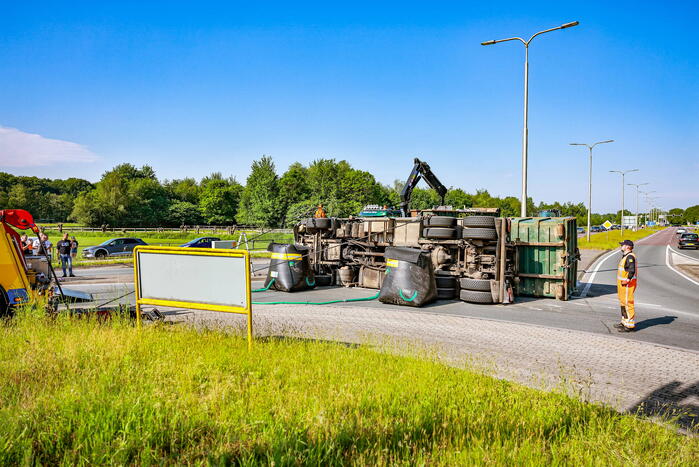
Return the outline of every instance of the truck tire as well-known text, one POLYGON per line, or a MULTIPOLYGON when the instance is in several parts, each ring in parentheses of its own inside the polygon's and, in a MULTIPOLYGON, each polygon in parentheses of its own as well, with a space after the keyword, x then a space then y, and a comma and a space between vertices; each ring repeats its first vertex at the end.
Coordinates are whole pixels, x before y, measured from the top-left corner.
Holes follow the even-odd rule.
POLYGON ((431 227, 424 230, 423 237, 427 238, 436 239, 451 239, 455 238, 456 234, 456 229, 452 228, 435 227, 431 227))
POLYGON ((478 291, 465 290, 461 290, 460 295, 460 299, 463 301, 474 303, 489 304, 493 303, 492 296, 490 292, 478 291))
POLYGON ((431 227, 453 227, 456 222, 456 218, 452 217, 442 216, 430 216, 427 221, 427 225, 431 227))
POLYGON ((460 285, 462 290, 479 291, 484 291, 490 292, 490 281, 488 280, 467 278, 460 278, 460 285))
POLYGON ((468 216, 463 219, 463 227, 476 227, 495 228, 495 218, 491 216, 468 216))
POLYGON ((436 288, 450 288, 455 289, 457 285, 455 276, 439 276, 439 275, 435 277, 436 281, 436 288))
POLYGON ((4 289, 0 286, 0 318, 6 317, 11 315, 10 311, 9 302, 4 289))
POLYGON ((315 275, 314 278, 316 287, 317 286, 328 286, 332 285, 333 279, 333 275, 331 274, 328 274, 324 275, 315 275))
POLYGON ((321 230, 325 230, 331 228, 331 219, 327 218, 308 218, 305 223, 306 227, 311 228, 315 228, 321 230))
POLYGON ((489 228, 464 228, 462 232, 462 238, 467 239, 492 240, 497 240, 497 233, 495 229, 489 228))
POLYGON ((439 288, 439 287, 435 290, 437 290, 437 298, 440 299, 447 300, 454 299, 456 296, 456 289, 452 288, 439 288))

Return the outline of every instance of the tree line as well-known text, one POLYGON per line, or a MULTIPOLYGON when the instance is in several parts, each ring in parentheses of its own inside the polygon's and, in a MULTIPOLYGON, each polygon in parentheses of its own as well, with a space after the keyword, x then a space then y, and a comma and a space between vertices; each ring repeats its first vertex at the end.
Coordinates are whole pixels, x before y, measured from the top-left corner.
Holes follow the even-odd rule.
MULTIPOLYGON (((192 225, 250 225, 262 227, 290 227, 301 218, 311 215, 318 204, 323 204, 328 216, 345 217, 357 215, 366 204, 398 206, 404 181, 397 180, 391 185, 380 184, 370 172, 353 168, 346 160, 318 159, 306 165, 296 162, 280 175, 271 157, 264 156, 252 162, 251 171, 243 185, 233 177, 225 177, 217 171, 199 180, 188 178, 160 181, 152 167, 145 165, 139 168, 127 163, 118 165, 103 174, 99 182, 94 184, 82 179, 53 180, 0 173, 0 208, 25 208, 43 222, 63 222, 72 221, 89 226, 134 227, 150 227, 192 225)), ((519 216, 521 202, 515 196, 497 197, 482 189, 470 194, 459 187, 450 187, 444 202, 456 208, 481 207, 498 207, 503 216, 519 216)), ((579 225, 586 225, 587 211, 584 203, 535 203, 529 197, 527 210, 531 215, 541 210, 558 210, 562 215, 576 217, 579 225)), ((428 209, 441 203, 437 193, 432 189, 417 187, 412 193, 411 208, 428 209)), ((699 222, 699 205, 684 210, 673 209, 673 222, 699 222)), ((597 225, 608 219, 619 223, 621 212, 592 215, 592 224, 597 225)))

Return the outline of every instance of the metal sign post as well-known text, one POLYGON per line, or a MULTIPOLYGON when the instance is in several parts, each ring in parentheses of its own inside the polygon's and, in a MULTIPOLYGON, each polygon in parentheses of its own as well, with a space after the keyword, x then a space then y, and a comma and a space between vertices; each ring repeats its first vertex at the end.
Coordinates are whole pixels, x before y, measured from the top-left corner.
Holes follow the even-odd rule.
POLYGON ((137 324, 141 327, 141 305, 148 305, 243 314, 247 316, 247 335, 249 348, 252 344, 252 310, 249 251, 224 249, 139 246, 134 249, 134 266, 137 324))

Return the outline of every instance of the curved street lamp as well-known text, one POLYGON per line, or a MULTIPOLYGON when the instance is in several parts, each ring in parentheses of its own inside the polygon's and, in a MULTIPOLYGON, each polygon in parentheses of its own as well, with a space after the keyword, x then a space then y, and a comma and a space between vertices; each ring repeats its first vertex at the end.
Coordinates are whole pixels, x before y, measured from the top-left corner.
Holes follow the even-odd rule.
POLYGON ((573 21, 560 26, 541 31, 534 34, 526 41, 519 37, 515 37, 497 40, 493 40, 482 42, 481 45, 485 46, 507 41, 518 40, 524 45, 525 49, 524 80, 524 119, 522 151, 522 183, 521 206, 520 214, 522 218, 527 216, 527 171, 528 149, 528 56, 528 51, 529 45, 534 38, 542 34, 553 31, 569 28, 578 25, 579 21, 573 21))
POLYGON ((625 176, 627 173, 636 172, 640 169, 632 169, 626 171, 610 170, 609 173, 617 173, 621 174, 622 178, 622 182, 621 187, 622 187, 621 194, 621 213, 620 232, 623 238, 624 222, 623 224, 624 210, 624 200, 625 176))
POLYGON ((606 140, 604 141, 596 142, 591 145, 584 143, 569 143, 570 145, 579 146, 586 146, 589 150, 589 176, 588 199, 588 205, 587 228, 587 241, 590 242, 591 217, 592 187, 592 150, 596 145, 614 142, 614 140, 606 140))

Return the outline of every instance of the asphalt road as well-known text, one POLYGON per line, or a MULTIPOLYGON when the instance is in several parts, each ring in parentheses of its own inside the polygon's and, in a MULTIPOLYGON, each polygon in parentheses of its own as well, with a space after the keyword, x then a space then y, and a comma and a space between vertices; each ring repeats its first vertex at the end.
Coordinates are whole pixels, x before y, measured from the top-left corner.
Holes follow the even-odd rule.
MULTIPOLYGON (((622 338, 699 351, 699 280, 692 281, 675 272, 668 263, 668 245, 676 241, 675 229, 670 228, 637 242, 635 250, 639 263, 639 284, 636 294, 637 331, 630 333, 618 333, 612 326, 619 322, 620 314, 616 293, 616 268, 620 255, 618 251, 603 255, 590 267, 579 285, 580 295, 564 302, 551 299, 518 298, 514 305, 476 305, 455 300, 438 302, 422 308, 398 307, 374 301, 337 304, 350 310, 360 307, 366 309, 378 308, 399 309, 406 313, 441 314, 480 318, 615 335, 622 338)), ((64 283, 66 287, 93 293, 97 304, 133 291, 133 274, 130 268, 121 266, 95 269, 80 269, 78 280, 64 283)), ((258 302, 281 301, 323 301, 337 299, 368 297, 376 294, 376 290, 353 288, 325 287, 310 291, 291 294, 272 291, 256 293, 253 298, 258 302)), ((118 300, 123 303, 133 303, 133 294, 118 300)), ((264 263, 259 262, 252 266, 263 274, 264 263)), ((635 355, 629 358, 643 358, 635 355)))

